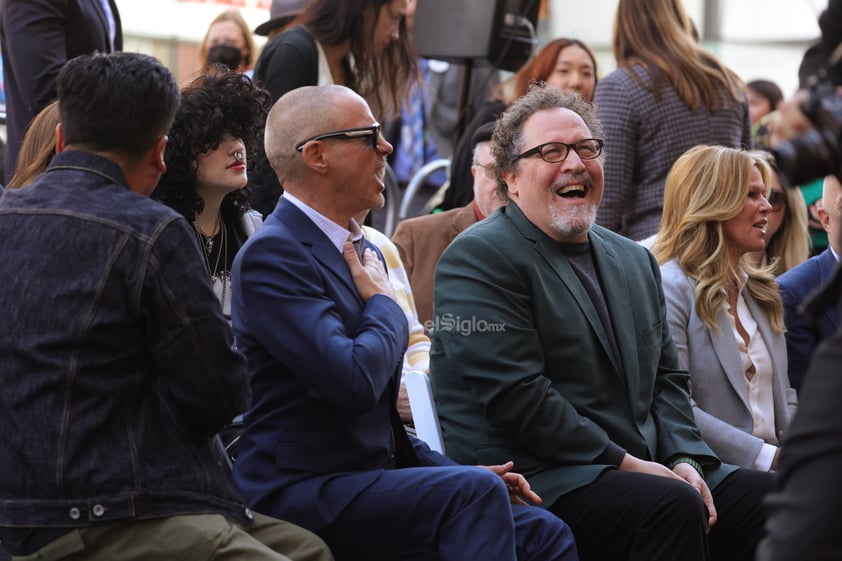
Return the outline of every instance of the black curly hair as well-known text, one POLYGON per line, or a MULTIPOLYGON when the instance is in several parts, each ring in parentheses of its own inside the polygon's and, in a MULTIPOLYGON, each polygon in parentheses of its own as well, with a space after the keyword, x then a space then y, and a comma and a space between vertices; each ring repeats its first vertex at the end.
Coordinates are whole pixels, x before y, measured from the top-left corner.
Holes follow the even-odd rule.
MULTIPOLYGON (((198 156, 218 148, 225 133, 243 141, 246 151, 249 171, 251 171, 259 153, 263 152, 263 137, 267 116, 272 104, 270 92, 258 86, 247 76, 220 66, 197 78, 181 91, 181 101, 170 131, 165 153, 166 170, 152 196, 178 212, 192 223, 197 213, 203 212, 204 202, 197 192, 197 176, 198 156)), ((224 219, 232 219, 248 210, 247 200, 252 188, 248 185, 229 194, 223 200, 221 210, 224 219)))

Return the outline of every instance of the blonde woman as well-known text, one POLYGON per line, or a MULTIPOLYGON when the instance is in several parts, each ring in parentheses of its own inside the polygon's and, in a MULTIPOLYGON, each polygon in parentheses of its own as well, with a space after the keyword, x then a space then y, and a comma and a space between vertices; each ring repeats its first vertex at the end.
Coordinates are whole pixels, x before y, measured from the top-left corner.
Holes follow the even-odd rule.
POLYGON ((699 144, 712 144, 740 147, 752 147, 748 106, 744 85, 737 75, 697 43, 694 28, 680 0, 619 0, 614 26, 613 49, 618 69, 600 80, 596 87, 594 101, 605 132, 604 157, 605 192, 597 214, 599 224, 634 240, 641 240, 655 233, 661 218, 665 178, 675 160, 688 149, 699 144))
POLYGON ((756 266, 771 266, 773 273, 776 277, 807 260, 810 255, 810 242, 808 226, 808 212, 800 189, 783 189, 778 177, 776 163, 770 152, 758 151, 752 154, 766 161, 772 169, 769 182, 770 190, 768 199, 772 209, 769 215, 769 223, 767 227, 767 241, 765 250, 754 254, 756 266))
POLYGON ((723 461, 748 468, 770 470, 776 467, 780 444, 796 408, 796 394, 789 384, 782 303, 771 270, 754 266, 751 253, 765 250, 768 223, 772 207, 767 199, 772 171, 764 159, 745 151, 719 146, 698 146, 678 158, 666 179, 664 198, 664 216, 652 251, 660 264, 670 330, 676 345, 680 367, 689 370, 694 416, 703 438, 723 461))

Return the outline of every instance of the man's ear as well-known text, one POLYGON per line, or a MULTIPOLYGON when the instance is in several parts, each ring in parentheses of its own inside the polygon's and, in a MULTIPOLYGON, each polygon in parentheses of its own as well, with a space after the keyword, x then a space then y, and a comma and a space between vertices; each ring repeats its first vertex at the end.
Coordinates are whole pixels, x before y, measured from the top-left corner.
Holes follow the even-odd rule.
POLYGON ((831 227, 830 224, 831 218, 829 214, 823 207, 821 204, 816 204, 816 212, 821 223, 826 232, 831 227))
POLYGON ((305 144, 301 152, 302 158, 306 166, 321 174, 327 173, 328 167, 328 157, 321 142, 309 142, 305 144))
POLYGON ((157 139, 151 148, 138 160, 133 160, 122 167, 125 176, 130 188, 134 192, 148 197, 155 189, 161 176, 167 170, 164 158, 164 153, 168 140, 168 136, 164 135, 157 139))
POLYGON ((503 171, 501 174, 502 180, 506 183, 507 187, 507 192, 511 195, 518 195, 519 193, 517 181, 517 175, 509 171, 503 171))
POLYGON ((153 149, 150 162, 155 168, 158 173, 162 174, 166 172, 165 153, 165 149, 168 142, 168 136, 162 135, 156 142, 153 149))
POLYGON ((63 151, 65 142, 64 137, 63 129, 61 123, 57 123, 55 130, 55 137, 56 153, 59 153, 63 151))

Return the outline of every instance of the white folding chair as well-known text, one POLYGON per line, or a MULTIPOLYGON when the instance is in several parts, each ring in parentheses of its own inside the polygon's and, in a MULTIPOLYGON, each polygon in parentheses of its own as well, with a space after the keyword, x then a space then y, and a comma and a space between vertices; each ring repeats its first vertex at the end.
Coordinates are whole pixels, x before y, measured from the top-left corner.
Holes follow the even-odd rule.
POLYGON ((449 181, 451 160, 446 158, 441 158, 430 161, 420 168, 412 177, 407 185, 399 206, 397 218, 398 222, 409 217, 413 201, 418 192, 424 184, 428 177, 440 170, 445 170, 449 181))
POLYGON ((405 374, 404 379, 412 413, 413 421, 416 431, 417 437, 425 442, 434 450, 444 454, 444 445, 429 376, 425 373, 420 371, 410 371, 405 374))

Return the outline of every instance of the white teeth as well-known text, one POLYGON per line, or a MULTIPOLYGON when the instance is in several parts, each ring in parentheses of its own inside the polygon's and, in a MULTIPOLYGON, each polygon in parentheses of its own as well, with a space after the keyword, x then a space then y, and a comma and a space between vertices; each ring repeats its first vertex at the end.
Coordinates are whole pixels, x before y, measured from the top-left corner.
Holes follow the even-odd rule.
POLYGON ((565 194, 574 191, 583 191, 585 190, 583 185, 568 185, 563 187, 556 192, 559 194, 565 194))

